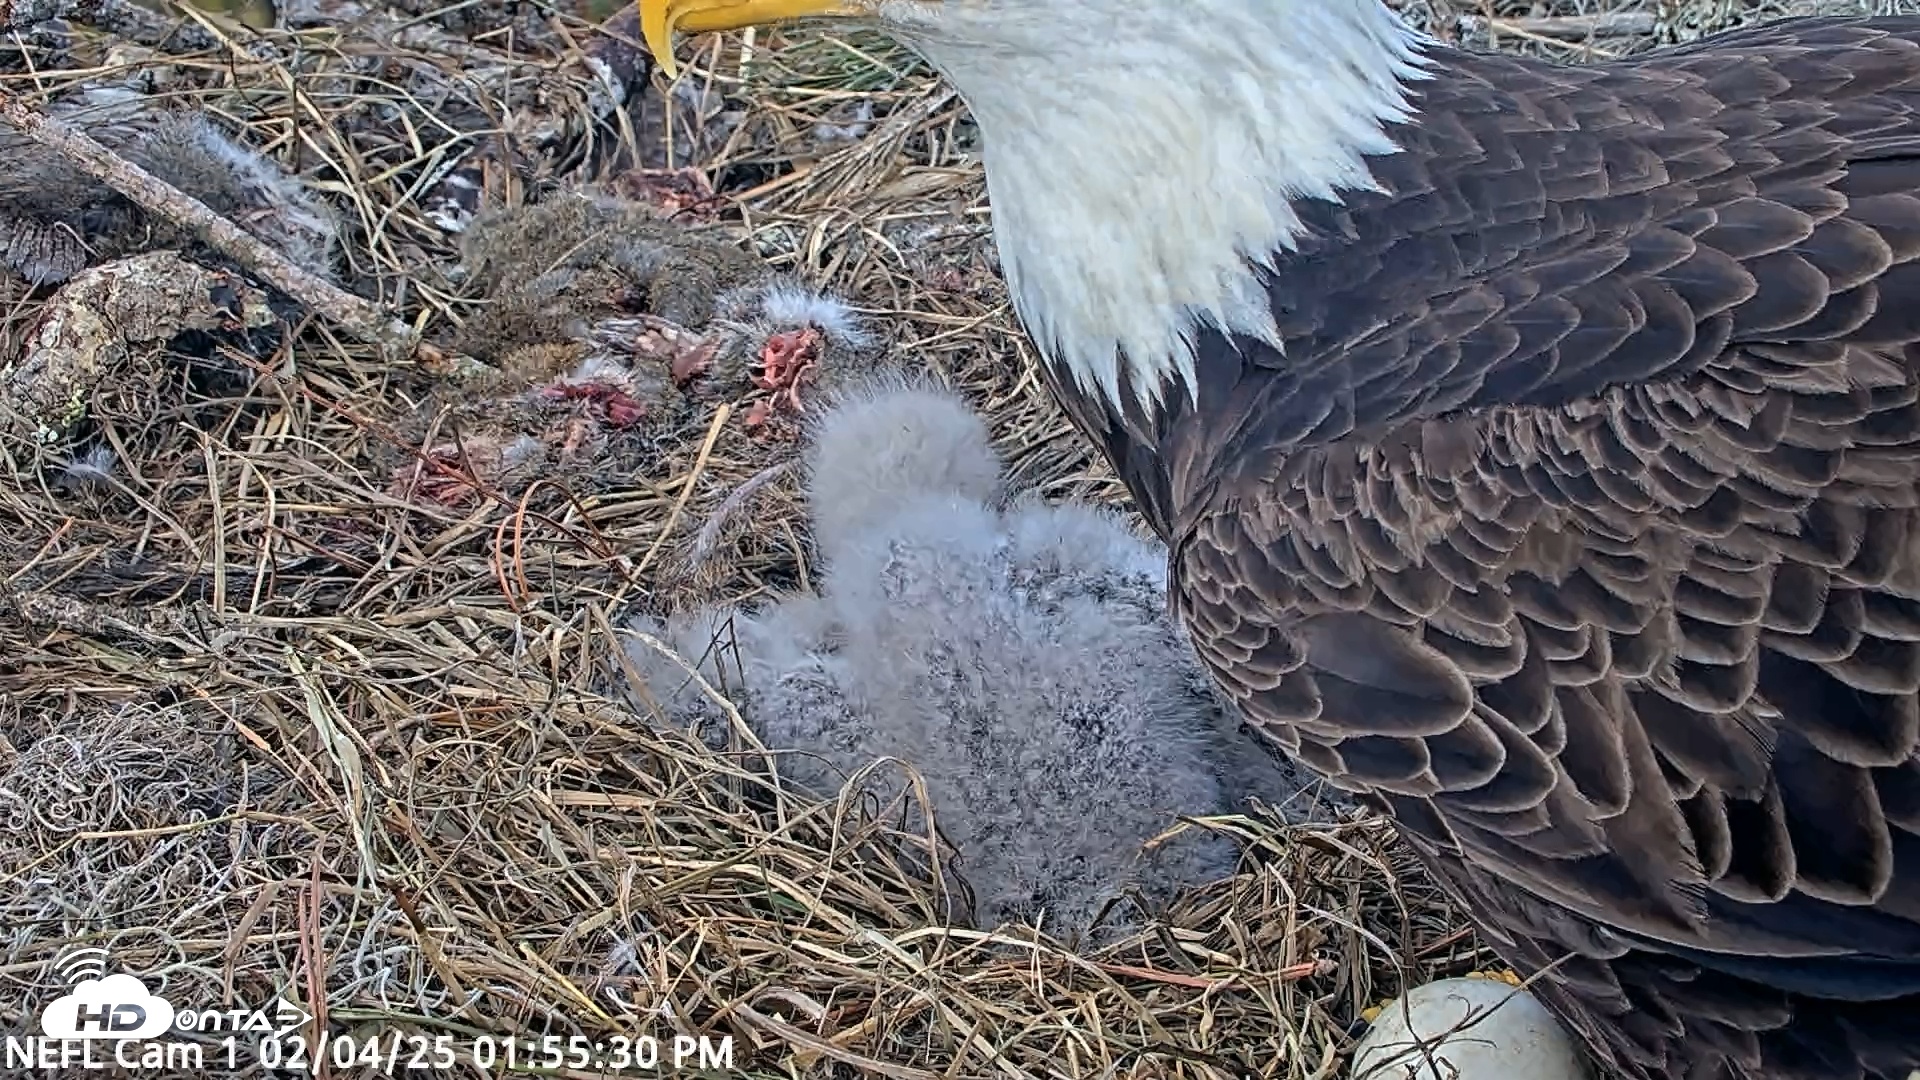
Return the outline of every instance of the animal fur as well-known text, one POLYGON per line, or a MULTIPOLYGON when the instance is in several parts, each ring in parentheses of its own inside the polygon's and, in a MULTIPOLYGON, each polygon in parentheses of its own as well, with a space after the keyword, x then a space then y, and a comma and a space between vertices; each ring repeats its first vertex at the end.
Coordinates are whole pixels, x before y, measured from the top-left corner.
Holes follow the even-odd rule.
MULTIPOLYGON (((84 132, 151 174, 195 198, 280 251, 310 273, 332 278, 340 224, 329 206, 295 178, 253 150, 238 143, 200 114, 168 112, 133 91, 104 87, 56 103, 48 112, 56 119, 84 132)), ((152 220, 119 194, 23 136, 0 128, 0 265, 36 285, 62 282, 87 266, 140 249, 194 246, 193 237, 152 220)))

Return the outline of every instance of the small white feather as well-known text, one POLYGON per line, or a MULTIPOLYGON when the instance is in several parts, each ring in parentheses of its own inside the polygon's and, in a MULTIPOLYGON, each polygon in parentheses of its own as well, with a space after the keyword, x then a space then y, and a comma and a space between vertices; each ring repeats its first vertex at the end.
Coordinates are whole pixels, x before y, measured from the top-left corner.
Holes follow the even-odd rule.
POLYGON ((71 487, 88 488, 110 486, 114 481, 118 462, 116 453, 106 444, 96 444, 76 457, 60 464, 61 479, 71 487))

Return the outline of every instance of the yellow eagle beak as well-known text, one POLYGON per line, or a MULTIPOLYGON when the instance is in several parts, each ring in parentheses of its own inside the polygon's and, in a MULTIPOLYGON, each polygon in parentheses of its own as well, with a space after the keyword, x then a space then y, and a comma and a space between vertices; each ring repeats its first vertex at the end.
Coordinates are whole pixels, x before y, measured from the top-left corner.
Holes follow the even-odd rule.
POLYGON ((638 0, 643 34, 648 47, 669 79, 678 74, 673 52, 673 33, 678 30, 694 33, 724 31, 762 24, 811 16, 850 16, 868 13, 860 0, 638 0))

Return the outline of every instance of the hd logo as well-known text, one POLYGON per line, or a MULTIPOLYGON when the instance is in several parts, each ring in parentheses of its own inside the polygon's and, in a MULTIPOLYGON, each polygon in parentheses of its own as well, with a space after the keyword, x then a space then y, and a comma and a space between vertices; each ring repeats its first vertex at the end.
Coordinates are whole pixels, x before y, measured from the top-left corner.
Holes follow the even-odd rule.
POLYGON ((52 1002, 42 1012, 42 1030, 49 1039, 119 1039, 152 1038, 170 1030, 176 1012, 170 1003, 151 994, 138 978, 125 974, 106 975, 107 951, 99 948, 83 948, 64 955, 57 968, 72 989, 52 1002))
POLYGON ((223 1054, 229 1076, 235 1073, 241 1031, 280 1036, 313 1018, 280 996, 271 1008, 181 1009, 151 992, 141 978, 124 972, 108 974, 106 951, 88 947, 64 954, 54 968, 68 988, 39 1012, 41 1034, 0 1035, 0 1078, 55 1073, 66 1075, 69 1070, 105 1070, 117 1075, 137 1075, 152 1071, 165 1076, 206 1076, 207 1053, 223 1054))
POLYGON ((50 1003, 42 1013, 42 1030, 47 1037, 57 1039, 151 1039, 167 1033, 173 1026, 175 1010, 169 1002, 151 994, 138 978, 123 972, 108 976, 81 980, 69 992, 50 1003))

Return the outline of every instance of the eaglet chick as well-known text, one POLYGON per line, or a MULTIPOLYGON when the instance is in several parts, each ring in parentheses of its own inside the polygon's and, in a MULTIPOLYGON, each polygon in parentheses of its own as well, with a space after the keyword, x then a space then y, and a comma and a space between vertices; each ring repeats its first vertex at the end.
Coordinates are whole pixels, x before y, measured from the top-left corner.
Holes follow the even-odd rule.
MULTIPOLYGON (((668 643, 735 695, 747 722, 771 749, 795 751, 781 760, 784 777, 826 792, 876 757, 893 756, 915 765, 976 898, 976 923, 1035 919, 1062 938, 1125 929, 1126 915, 1096 931, 1103 908, 1131 887, 1160 902, 1181 886, 1231 875, 1237 855, 1227 838, 1191 829, 1144 853, 1143 844, 1173 826, 1175 814, 1220 814, 1251 791, 1277 799, 1301 787, 1275 762, 1239 736, 1165 612, 1164 557, 1106 511, 1021 500, 1002 510, 1002 472, 980 418, 947 391, 895 380, 850 387, 811 429, 806 459, 811 517, 824 568, 821 596, 789 598, 755 612, 704 610, 668 621, 668 643)), ((645 648, 633 652, 653 696, 681 721, 713 715, 679 669, 645 648)), ((872 781, 890 799, 898 781, 872 781)))
MULTIPOLYGON (((332 277, 339 229, 336 217, 324 201, 259 153, 234 141, 201 114, 168 111, 130 89, 104 86, 55 102, 48 115, 90 136, 151 174, 194 197, 318 277, 332 277)), ((63 282, 88 266, 140 250, 193 246, 191 234, 148 217, 123 196, 27 138, 0 125, 0 265, 35 285, 63 282)))

